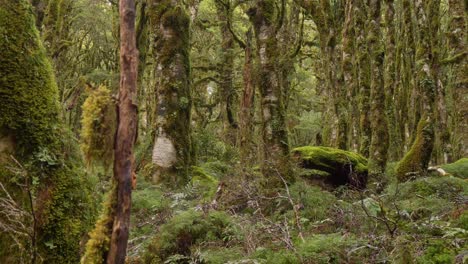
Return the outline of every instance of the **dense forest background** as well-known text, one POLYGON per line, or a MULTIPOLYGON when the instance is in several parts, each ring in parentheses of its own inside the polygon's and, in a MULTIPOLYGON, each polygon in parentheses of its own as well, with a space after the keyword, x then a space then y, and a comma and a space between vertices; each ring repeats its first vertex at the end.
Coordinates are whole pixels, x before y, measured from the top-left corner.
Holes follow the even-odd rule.
POLYGON ((113 259, 119 253, 130 263, 468 263, 468 127, 467 0, 119 0, 22 0, 0 0, 0 263, 124 263, 113 259), (129 230, 125 223, 122 212, 130 219, 129 230))

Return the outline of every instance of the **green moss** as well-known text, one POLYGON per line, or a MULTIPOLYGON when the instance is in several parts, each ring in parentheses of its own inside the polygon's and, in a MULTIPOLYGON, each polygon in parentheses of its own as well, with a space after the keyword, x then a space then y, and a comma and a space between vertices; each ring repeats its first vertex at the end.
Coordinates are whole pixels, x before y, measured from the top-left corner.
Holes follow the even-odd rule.
POLYGON ((89 234, 89 240, 87 241, 85 251, 83 256, 81 259, 81 263, 86 264, 100 264, 104 263, 109 249, 112 230, 113 220, 112 215, 113 215, 112 211, 114 207, 113 203, 115 203, 116 199, 116 184, 113 184, 114 187, 110 190, 106 199, 103 205, 103 211, 101 215, 97 221, 93 230, 89 234))
POLYGON ((190 256, 192 247, 203 241, 219 241, 228 240, 230 235, 228 229, 230 222, 230 216, 223 212, 213 212, 206 214, 190 210, 175 216, 167 223, 161 226, 160 230, 148 248, 144 256, 144 263, 163 263, 168 258, 173 255, 190 256))
POLYGON ((40 41, 38 32, 36 29, 32 9, 28 1, 16 1, 0 0, 0 49, 3 53, 0 57, 0 103, 1 107, 0 122, 0 130, 6 130, 14 136, 18 146, 17 151, 19 155, 29 155, 38 151, 40 147, 55 148, 57 142, 52 132, 57 130, 58 116, 58 92, 51 65, 46 56, 45 51, 40 41))
POLYGON ((447 164, 440 167, 453 176, 458 177, 464 179, 468 179, 468 158, 463 158, 453 163, 447 164))
POLYGON ((434 137, 433 125, 421 119, 418 125, 417 131, 416 138, 410 150, 409 151, 398 164, 396 170, 396 176, 399 181, 405 181, 411 177, 410 173, 415 173, 419 175, 423 174, 427 169, 430 159, 432 151, 433 145, 433 135, 434 137))
POLYGON ((85 156, 86 161, 90 164, 94 161, 102 162, 106 168, 109 166, 112 160, 115 129, 116 124, 115 109, 111 96, 111 91, 104 86, 99 86, 96 90, 91 91, 89 96, 85 101, 82 107, 83 109, 81 124, 82 124, 81 133, 81 148, 85 156))
POLYGON ((156 133, 164 133, 171 141, 174 145, 177 152, 177 162, 169 169, 160 169, 161 174, 158 180, 181 183, 187 183, 189 169, 192 164, 192 158, 193 154, 191 138, 191 128, 190 123, 191 117, 192 97, 190 87, 190 18, 183 5, 179 5, 170 0, 162 1, 149 1, 149 12, 151 27, 156 35, 154 45, 156 65, 157 83, 156 96, 158 99, 157 105, 156 128, 156 133))
MULTIPOLYGON (((19 160, 31 176, 37 179, 37 185, 34 194, 35 202, 37 241, 38 253, 46 263, 76 263, 79 258, 80 240, 94 221, 94 203, 90 196, 92 188, 88 176, 80 168, 82 164, 78 150, 74 148, 73 138, 60 121, 57 88, 51 65, 47 58, 35 26, 34 17, 29 1, 23 0, 16 1, 0 0, 0 49, 3 53, 0 57, 0 130, 3 135, 13 135, 15 144, 15 158, 19 160)), ((0 164, 0 169, 6 164, 0 164)))
POLYGON ((309 169, 314 169, 324 171, 331 174, 332 179, 337 185, 348 183, 358 186, 365 185, 368 169, 367 164, 367 160, 359 154, 344 150, 327 147, 322 147, 306 146, 293 149, 292 152, 300 161, 303 167, 309 169), (354 183, 352 178, 353 174, 357 175, 358 177, 354 183))

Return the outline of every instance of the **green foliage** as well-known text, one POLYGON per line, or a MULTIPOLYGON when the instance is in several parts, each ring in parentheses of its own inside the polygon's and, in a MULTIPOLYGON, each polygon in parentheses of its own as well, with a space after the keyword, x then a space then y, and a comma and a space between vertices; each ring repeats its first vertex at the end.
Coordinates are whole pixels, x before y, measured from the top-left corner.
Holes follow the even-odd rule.
POLYGON ((115 131, 116 122, 115 117, 115 110, 110 91, 106 86, 100 86, 93 91, 90 91, 90 95, 85 101, 82 107, 83 110, 81 124, 82 124, 81 133, 81 148, 85 156, 86 160, 89 164, 95 161, 102 162, 106 167, 111 164, 113 152, 113 142, 115 131))
POLYGON ((205 169, 201 167, 193 166, 192 169, 192 176, 191 183, 195 186, 202 188, 203 192, 203 197, 206 199, 212 199, 216 191, 218 183, 218 180, 208 173, 205 169))
POLYGON ((258 248, 253 257, 260 260, 265 260, 265 263, 282 264, 317 263, 345 263, 349 262, 353 263, 356 261, 362 260, 368 252, 364 248, 351 253, 350 252, 354 249, 361 246, 365 243, 352 235, 342 235, 335 233, 330 234, 317 234, 306 238, 304 242, 299 242, 297 246, 297 252, 295 252, 283 249, 275 250, 263 248, 258 248))
POLYGON ((301 212, 301 217, 307 218, 310 221, 320 221, 326 219, 330 209, 336 201, 336 197, 332 194, 326 191, 321 190, 321 188, 314 186, 310 186, 299 180, 290 187, 290 192, 293 199, 298 203, 302 204, 304 208, 301 212))
POLYGON ((448 164, 441 166, 442 169, 456 177, 458 177, 464 179, 468 179, 468 158, 463 158, 453 163, 448 164))
POLYGON ((455 252, 451 248, 447 241, 441 240, 436 240, 430 242, 426 248, 422 257, 418 259, 418 263, 431 264, 449 264, 454 263, 455 256, 455 252))
POLYGON ((210 128, 195 131, 193 137, 193 141, 197 159, 201 162, 211 161, 215 161, 232 162, 236 159, 238 154, 235 148, 225 143, 218 138, 215 134, 210 132, 208 129, 216 129, 213 127, 208 127, 210 128))
POLYGON ((204 250, 201 253, 201 259, 205 262, 203 263, 216 264, 223 264, 230 261, 235 261, 241 259, 243 255, 242 249, 237 247, 227 248, 222 247, 218 248, 212 248, 204 250))
POLYGON ((351 261, 352 262, 362 258, 363 250, 365 254, 365 249, 361 249, 361 251, 357 251, 352 254, 349 252, 353 249, 357 248, 364 243, 352 235, 343 235, 335 233, 336 234, 318 234, 307 238, 305 242, 299 245, 298 251, 304 261, 307 262, 313 261, 315 263, 342 263, 351 261))
POLYGON ((301 262, 298 256, 292 252, 284 249, 278 249, 276 250, 264 248, 257 248, 256 252, 252 255, 257 260, 262 260, 266 263, 277 264, 297 264, 301 263, 301 262))
POLYGON ((175 216, 167 223, 163 225, 149 246, 144 257, 145 263, 163 263, 166 259, 175 254, 187 256, 190 256, 192 247, 203 241, 219 241, 228 240, 230 236, 227 232, 231 221, 230 216, 223 212, 213 212, 205 214, 191 210, 189 210, 175 216))

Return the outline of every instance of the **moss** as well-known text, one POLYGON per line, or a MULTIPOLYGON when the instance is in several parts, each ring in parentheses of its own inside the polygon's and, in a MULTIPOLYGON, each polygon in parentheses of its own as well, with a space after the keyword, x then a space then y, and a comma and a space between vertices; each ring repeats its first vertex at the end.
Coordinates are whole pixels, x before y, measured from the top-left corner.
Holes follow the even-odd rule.
POLYGON ((192 211, 190 210, 177 215, 161 227, 159 232, 153 240, 145 253, 144 258, 144 263, 163 263, 168 258, 173 255, 190 256, 191 252, 193 246, 203 241, 222 241, 229 238, 228 227, 230 224, 230 216, 223 212, 215 212, 205 215, 201 212, 192 211))
POLYGON ((190 60, 189 56, 190 48, 190 18, 183 5, 178 5, 169 0, 162 1, 150 1, 149 6, 150 10, 148 13, 150 17, 150 22, 156 36, 154 44, 156 67, 157 80, 156 85, 157 97, 156 136, 167 136, 174 145, 177 153, 177 160, 170 169, 161 168, 160 171, 164 175, 158 175, 159 180, 165 181, 170 180, 180 183, 186 183, 188 179, 188 173, 192 160, 193 153, 190 127, 191 117, 192 97, 190 87, 190 60))
POLYGON ((433 135, 434 137, 433 125, 421 119, 418 125, 416 133, 416 138, 411 148, 408 152, 398 164, 396 170, 396 176, 399 181, 404 181, 410 178, 412 173, 418 174, 420 175, 425 173, 427 169, 430 159, 433 147, 433 135))
POLYGON ((83 256, 81 259, 81 263, 86 264, 99 264, 104 263, 109 249, 112 230, 113 220, 112 215, 113 215, 112 211, 114 207, 113 204, 116 200, 116 184, 113 184, 113 188, 109 192, 106 200, 103 205, 103 211, 101 215, 96 223, 94 228, 89 234, 89 240, 87 241, 85 251, 83 256))
POLYGON ((29 155, 38 151, 40 146, 56 147, 56 141, 53 137, 58 121, 58 92, 51 65, 46 56, 45 51, 40 41, 38 32, 35 27, 32 9, 28 1, 16 1, 0 0, 0 49, 2 53, 0 60, 0 103, 1 107, 0 122, 0 129, 6 129, 14 135, 18 146, 17 151, 19 155, 29 155))
POLYGON ((331 174, 330 180, 333 185, 341 185, 349 183, 357 187, 364 187, 367 179, 367 174, 368 170, 367 165, 367 160, 359 154, 348 151, 327 147, 322 147, 306 146, 293 149, 292 151, 295 156, 300 160, 302 167, 309 169, 314 169, 324 171, 331 174))
POLYGON ((468 158, 463 158, 453 163, 448 164, 441 166, 442 169, 456 177, 458 177, 464 179, 468 179, 468 158))
MULTIPOLYGON (((80 239, 87 231, 94 219, 94 203, 89 194, 92 188, 88 177, 80 168, 82 163, 77 149, 73 148, 73 138, 64 127, 59 118, 58 92, 51 65, 47 58, 36 29, 31 4, 25 0, 14 1, 0 0, 0 49, 3 53, 0 57, 0 128, 2 134, 13 135, 15 144, 15 156, 25 167, 30 175, 37 179, 37 187, 34 194, 35 202, 37 241, 38 253, 46 263, 76 263, 79 258, 79 249, 80 239)), ((0 169, 6 164, 0 164, 0 169)))
POLYGON ((81 124, 82 124, 81 133, 81 148, 85 156, 86 161, 90 164, 94 162, 99 162, 103 163, 105 167, 108 167, 112 161, 114 137, 116 124, 115 109, 111 96, 111 91, 104 86, 99 86, 96 90, 90 91, 90 95, 85 101, 82 107, 83 109, 81 124))

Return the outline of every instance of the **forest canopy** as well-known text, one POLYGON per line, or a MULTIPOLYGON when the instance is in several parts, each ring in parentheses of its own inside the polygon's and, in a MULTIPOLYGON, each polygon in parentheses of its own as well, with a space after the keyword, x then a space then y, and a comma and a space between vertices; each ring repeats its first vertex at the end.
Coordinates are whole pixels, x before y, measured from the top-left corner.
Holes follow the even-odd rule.
POLYGON ((0 0, 0 263, 136 263, 466 263, 468 259, 468 89, 467 43, 468 3, 463 0, 83 0, 0 0))

